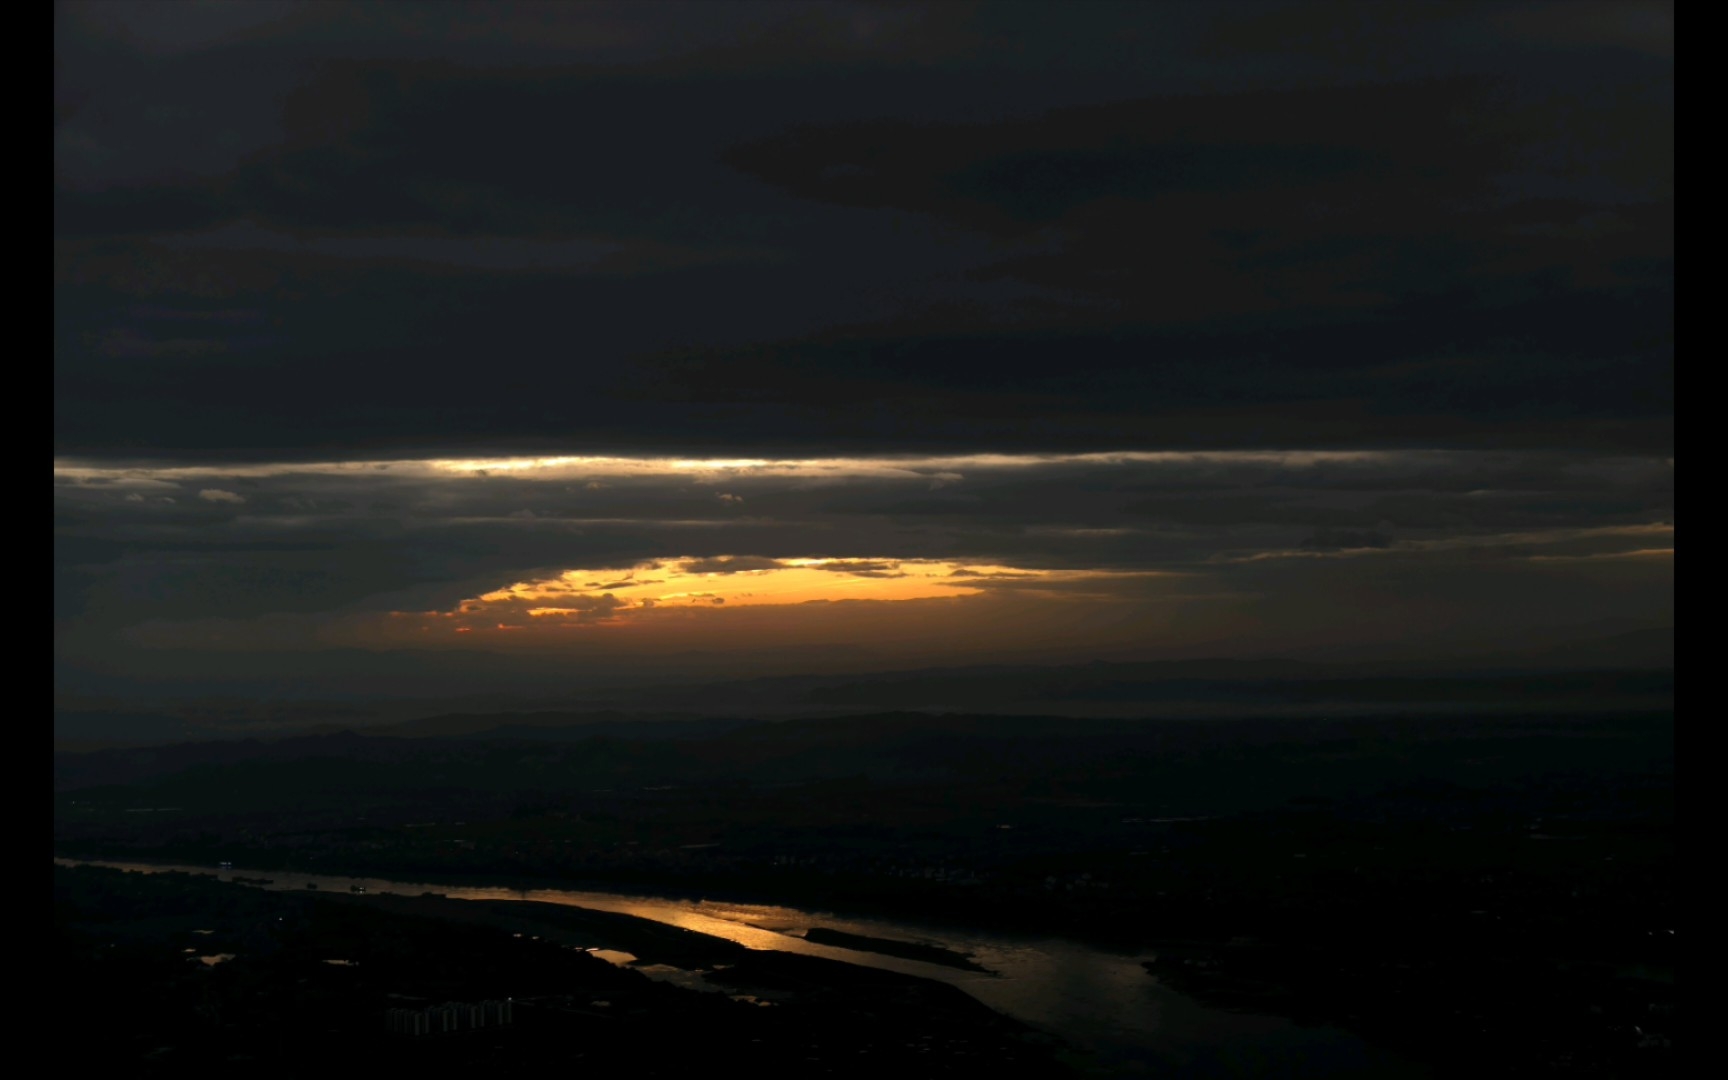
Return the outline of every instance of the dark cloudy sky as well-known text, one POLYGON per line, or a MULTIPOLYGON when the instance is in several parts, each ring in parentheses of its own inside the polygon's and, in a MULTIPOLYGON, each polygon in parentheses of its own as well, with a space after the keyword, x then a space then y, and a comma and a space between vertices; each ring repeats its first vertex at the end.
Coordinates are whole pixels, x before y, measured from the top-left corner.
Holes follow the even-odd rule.
POLYGON ((590 674, 632 664, 772 671, 1129 656, 1462 654, 1669 624, 1672 604, 1673 22, 1670 5, 1627 2, 828 2, 314 3, 103 0, 55 5, 55 618, 58 689, 67 694, 281 684, 389 693, 412 687, 508 686, 507 670, 590 674))

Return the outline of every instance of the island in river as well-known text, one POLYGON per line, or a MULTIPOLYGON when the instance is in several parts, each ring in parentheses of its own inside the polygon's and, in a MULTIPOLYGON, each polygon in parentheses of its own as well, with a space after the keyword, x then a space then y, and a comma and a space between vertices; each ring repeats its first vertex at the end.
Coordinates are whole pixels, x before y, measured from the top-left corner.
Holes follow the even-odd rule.
POLYGON ((989 974, 989 969, 978 964, 968 956, 938 945, 903 941, 850 933, 832 928, 818 926, 809 928, 804 935, 805 939, 814 943, 876 953, 989 974))

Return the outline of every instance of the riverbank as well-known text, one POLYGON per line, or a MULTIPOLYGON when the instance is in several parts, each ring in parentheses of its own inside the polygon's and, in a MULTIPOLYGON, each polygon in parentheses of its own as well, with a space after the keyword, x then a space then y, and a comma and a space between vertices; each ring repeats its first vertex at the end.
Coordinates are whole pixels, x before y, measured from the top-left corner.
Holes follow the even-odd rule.
MULTIPOLYGON (((751 954, 796 951, 844 961, 850 967, 881 968, 943 982, 994 1011, 1061 1039, 1083 1052, 1091 1070, 1110 1075, 1175 1074, 1198 1080, 1223 1080, 1253 1074, 1261 1061, 1278 1060, 1286 1080, 1328 1080, 1341 1074, 1364 1078, 1422 1078, 1431 1075, 1420 1066, 1335 1028, 1297 1025, 1277 1017, 1210 1008, 1170 989, 1144 971, 1135 956, 1095 949, 1063 938, 998 937, 987 932, 930 931, 885 921, 857 921, 785 907, 732 907, 625 894, 513 893, 506 889, 449 887, 452 901, 493 907, 493 915, 479 908, 462 916, 470 919, 517 918, 546 904, 577 908, 562 929, 524 922, 510 932, 557 942, 600 944, 599 933, 615 929, 579 913, 590 910, 617 911, 671 925, 708 931, 745 947, 751 954), (889 940, 927 939, 1001 973, 995 976, 879 954, 820 945, 784 930, 824 924, 847 933, 889 940), (513 905, 534 905, 513 915, 513 905), (562 938, 565 929, 583 936, 562 938)), ((320 892, 306 890, 310 877, 283 873, 273 888, 315 898, 332 890, 348 901, 397 903, 404 914, 417 902, 443 899, 418 896, 429 883, 324 877, 320 892), (364 885, 366 894, 348 892, 353 884, 364 885)), ((712 983, 723 962, 696 978, 712 983)), ((770 958, 766 963, 779 966, 799 963, 770 958)), ((212 868, 181 868, 214 875, 212 868)))
POLYGON ((1053 1042, 942 983, 810 957, 759 952, 619 914, 556 910, 556 905, 243 886, 201 874, 55 866, 55 928, 62 975, 130 1003, 94 1036, 66 1049, 68 1065, 119 1075, 202 1075, 254 1069, 263 1061, 294 1074, 399 1072, 434 1077, 578 1069, 605 1075, 686 1077, 721 1062, 760 1076, 863 1075, 948 1076, 979 1069, 993 1076, 1068 1076, 1053 1042), (644 947, 674 942, 680 959, 727 957, 711 993, 648 978, 634 964, 613 962, 573 943, 508 928, 523 924, 580 939, 592 928, 644 947), (482 1029, 411 1037, 390 1033, 384 1020, 395 1012, 443 1008, 441 1002, 486 1003, 493 1019, 482 1029))
POLYGON ((726 939, 632 915, 530 900, 483 900, 376 893, 359 894, 331 892, 327 899, 398 916, 482 925, 521 936, 590 951, 604 949, 632 955, 627 965, 668 965, 701 974, 707 982, 736 990, 797 994, 874 993, 890 995, 903 1003, 915 1001, 946 1013, 967 1015, 967 1024, 989 1024, 1026 1033, 1030 1028, 995 1012, 951 985, 911 975, 815 956, 749 948, 726 939))
POLYGON ((569 905, 527 900, 451 899, 447 897, 372 893, 361 894, 330 892, 331 899, 389 913, 484 925, 514 933, 583 949, 607 949, 631 954, 646 963, 659 963, 692 970, 739 962, 749 949, 725 939, 631 915, 569 905))
POLYGON ((994 974, 989 969, 978 964, 968 956, 940 946, 850 933, 827 927, 817 926, 808 929, 803 936, 807 941, 860 951, 872 952, 987 974, 994 974))
POLYGON ((720 878, 696 887, 655 876, 631 875, 610 879, 502 872, 468 873, 441 867, 393 866, 358 860, 331 860, 314 868, 278 850, 213 852, 205 849, 140 852, 60 845, 54 858, 91 862, 113 862, 164 867, 211 866, 220 861, 245 862, 238 872, 404 881, 442 888, 503 889, 519 893, 549 891, 655 897, 671 902, 777 906, 792 905, 813 912, 818 923, 823 913, 852 918, 892 920, 939 935, 945 932, 983 930, 995 934, 1033 938, 1060 937, 1088 947, 1126 953, 1141 951, 1147 942, 1139 921, 1062 916, 1061 908, 1047 905, 1006 906, 981 902, 981 897, 931 892, 887 896, 880 892, 866 893, 797 875, 784 875, 752 888, 720 878))

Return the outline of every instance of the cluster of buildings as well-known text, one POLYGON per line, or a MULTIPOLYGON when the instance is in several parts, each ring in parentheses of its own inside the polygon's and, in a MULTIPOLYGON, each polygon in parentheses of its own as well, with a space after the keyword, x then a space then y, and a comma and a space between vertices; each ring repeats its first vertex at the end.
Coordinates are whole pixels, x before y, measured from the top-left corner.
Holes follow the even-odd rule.
POLYGON ((448 1033, 509 1025, 513 1019, 512 1000, 486 1000, 478 1003, 448 1003, 421 1008, 390 1008, 386 1014, 387 1029, 393 1034, 416 1036, 448 1033))

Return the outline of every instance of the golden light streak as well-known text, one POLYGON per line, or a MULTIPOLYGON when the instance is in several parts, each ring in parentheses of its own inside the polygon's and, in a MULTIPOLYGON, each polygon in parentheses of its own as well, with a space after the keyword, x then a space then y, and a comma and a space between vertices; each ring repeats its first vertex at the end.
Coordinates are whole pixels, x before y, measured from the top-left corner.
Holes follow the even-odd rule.
MULTIPOLYGON (((1675 526, 1669 523, 1570 528, 1506 533, 1487 533, 1450 537, 1404 540, 1378 547, 1345 547, 1325 550, 1291 549, 1257 552, 1252 554, 1216 557, 1210 561, 1218 564, 1247 563, 1293 559, 1332 559, 1405 555, 1418 553, 1490 548, 1506 548, 1627 539, 1673 538, 1675 526)), ((1672 554, 1672 547, 1572 554, 1528 555, 1527 560, 1549 560, 1624 557, 1631 555, 1672 554)))
POLYGON ((753 608, 861 601, 881 603, 978 596, 989 591, 1012 590, 1022 592, 1070 590, 1066 595, 1087 595, 1088 582, 1107 592, 1123 579, 1169 576, 1155 572, 1032 569, 946 560, 813 557, 781 559, 724 556, 707 558, 686 557, 652 560, 626 569, 570 570, 548 577, 516 582, 471 598, 444 612, 397 612, 397 618, 420 618, 447 625, 456 632, 519 628, 530 625, 617 625, 653 612, 753 608))
POLYGON ((53 463, 56 480, 73 483, 174 484, 222 478, 259 479, 284 476, 361 476, 371 474, 403 477, 508 475, 525 478, 697 476, 705 474, 855 478, 927 475, 964 470, 992 471, 1078 466, 1254 464, 1291 468, 1306 468, 1331 464, 1434 460, 1458 455, 1444 451, 1322 451, 1298 450, 1181 451, 1122 451, 1088 453, 913 455, 882 457, 711 458, 599 455, 523 456, 197 464, 103 462, 60 458, 53 463))
POLYGON ((1564 555, 1532 555, 1526 557, 1527 561, 1541 562, 1596 561, 1614 559, 1653 559, 1674 558, 1674 548, 1642 548, 1633 550, 1564 555))

